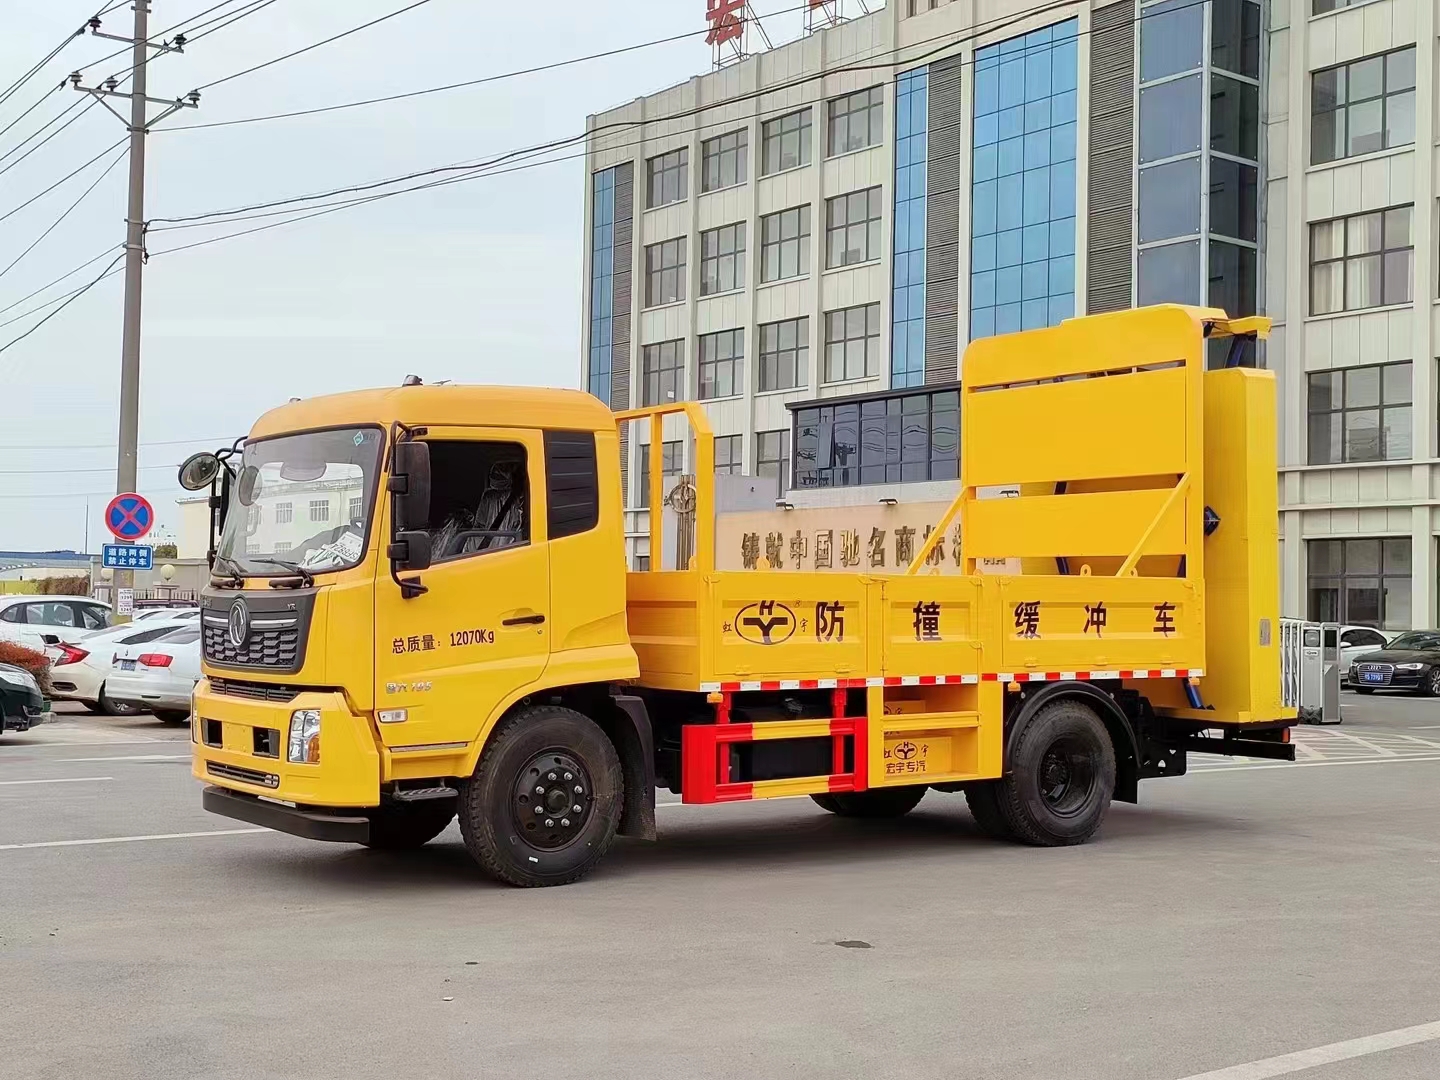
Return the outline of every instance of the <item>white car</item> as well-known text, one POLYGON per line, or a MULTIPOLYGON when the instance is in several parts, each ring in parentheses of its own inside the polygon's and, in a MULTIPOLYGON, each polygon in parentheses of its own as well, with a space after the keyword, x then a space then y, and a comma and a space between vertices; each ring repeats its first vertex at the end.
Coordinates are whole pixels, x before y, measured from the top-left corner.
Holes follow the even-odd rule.
POLYGON ((117 652, 113 669, 106 682, 109 696, 117 702, 150 712, 164 723, 180 724, 189 722, 192 691, 201 674, 200 626, 194 625, 171 630, 168 634, 149 642, 121 647, 117 652))
POLYGON ((1398 635, 1398 631, 1387 632, 1368 627, 1354 626, 1343 626, 1341 630, 1340 642, 1341 650, 1340 679, 1343 685, 1348 685, 1348 678, 1351 667, 1361 655, 1383 649, 1398 635))
POLYGON ((80 701, 92 712, 125 716, 136 711, 116 701, 108 692, 107 682, 117 651, 123 646, 145 644, 183 627, 198 625, 199 611, 171 609, 165 612, 165 617, 153 616, 138 622, 108 628, 74 641, 64 639, 46 651, 52 656, 51 679, 55 699, 80 701))
POLYGON ((112 621, 110 605, 86 597, 54 595, 41 596, 17 594, 0 597, 0 639, 11 640, 55 656, 51 647, 61 640, 76 641, 110 626, 112 621))

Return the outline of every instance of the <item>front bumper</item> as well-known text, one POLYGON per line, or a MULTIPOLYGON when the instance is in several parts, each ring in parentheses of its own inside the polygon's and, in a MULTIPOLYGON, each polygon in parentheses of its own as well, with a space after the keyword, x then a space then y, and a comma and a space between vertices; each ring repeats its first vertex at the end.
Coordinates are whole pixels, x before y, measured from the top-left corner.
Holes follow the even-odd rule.
POLYGON ((193 752, 192 774, 204 783, 248 795, 259 795, 304 806, 330 808, 342 814, 346 808, 374 807, 380 804, 380 757, 369 717, 352 713, 341 691, 305 690, 284 701, 257 700, 214 692, 203 677, 195 688, 192 728, 193 752), (291 713, 310 708, 321 714, 320 761, 316 763, 288 762, 285 757, 291 713))
POLYGON ((1428 671, 1396 671, 1390 674, 1387 680, 1380 682, 1367 681, 1360 675, 1352 674, 1347 676, 1346 683, 1351 689, 1398 690, 1416 690, 1423 686, 1428 678, 1428 671))
POLYGON ((370 823, 367 817, 329 813, 322 810, 284 805, 216 786, 207 786, 202 795, 202 806, 207 811, 238 820, 313 840, 364 844, 369 841, 370 823))
POLYGON ((24 732, 53 718, 49 702, 38 692, 23 691, 18 689, 0 690, 0 732, 11 730, 24 732))

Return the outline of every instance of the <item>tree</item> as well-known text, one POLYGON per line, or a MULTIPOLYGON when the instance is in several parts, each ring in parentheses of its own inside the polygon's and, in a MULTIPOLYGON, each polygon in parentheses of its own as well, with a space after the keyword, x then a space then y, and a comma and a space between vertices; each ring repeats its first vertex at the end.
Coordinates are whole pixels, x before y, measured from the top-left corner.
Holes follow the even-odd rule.
POLYGON ((171 559, 178 558, 178 552, 177 545, 172 542, 156 544, 154 550, 154 557, 157 559, 171 559))

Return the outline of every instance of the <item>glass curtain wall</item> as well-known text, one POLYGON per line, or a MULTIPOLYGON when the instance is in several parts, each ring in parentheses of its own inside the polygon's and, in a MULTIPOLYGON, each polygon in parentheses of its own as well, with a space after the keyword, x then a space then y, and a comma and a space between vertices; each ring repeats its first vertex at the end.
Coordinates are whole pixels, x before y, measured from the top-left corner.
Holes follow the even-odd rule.
POLYGON ((592 255, 587 385, 590 392, 609 406, 612 382, 613 295, 614 251, 615 170, 611 168, 592 174, 592 255))
POLYGON ((928 68, 918 68, 896 77, 896 148, 891 371, 891 386, 897 388, 921 385, 924 381, 926 216, 927 200, 928 68))

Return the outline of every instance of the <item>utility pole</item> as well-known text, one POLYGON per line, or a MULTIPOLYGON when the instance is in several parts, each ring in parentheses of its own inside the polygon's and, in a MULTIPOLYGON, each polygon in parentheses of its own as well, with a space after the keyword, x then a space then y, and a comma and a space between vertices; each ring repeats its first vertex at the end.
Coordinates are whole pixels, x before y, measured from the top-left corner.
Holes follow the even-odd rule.
MULTIPOLYGON (((130 38, 100 32, 100 18, 91 18, 89 25, 92 36, 132 44, 131 92, 121 92, 115 76, 96 87, 83 87, 80 71, 71 74, 73 88, 92 95, 126 125, 129 135, 129 180, 126 224, 124 312, 120 390, 116 495, 136 491, 137 478, 142 274, 145 261, 144 236, 145 137, 152 126, 182 108, 198 108, 199 94, 193 90, 185 99, 154 99, 147 97, 147 71, 152 49, 159 53, 182 52, 185 41, 183 33, 170 42, 152 43, 148 38, 149 0, 133 0, 134 22, 130 38), (131 106, 128 120, 105 100, 111 97, 128 99, 131 106), (152 101, 167 107, 153 119, 148 118, 148 106, 152 101)), ((122 611, 120 597, 133 597, 134 570, 120 569, 115 571, 113 598, 117 622, 129 622, 130 611, 122 611)))

